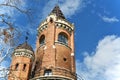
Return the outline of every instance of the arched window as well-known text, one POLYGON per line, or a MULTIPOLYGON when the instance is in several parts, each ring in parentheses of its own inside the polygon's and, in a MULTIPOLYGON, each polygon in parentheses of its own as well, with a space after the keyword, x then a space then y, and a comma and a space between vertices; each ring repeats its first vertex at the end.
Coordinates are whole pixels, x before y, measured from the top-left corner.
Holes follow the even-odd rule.
POLYGON ((15 70, 18 70, 19 65, 18 62, 15 66, 15 70))
POLYGON ((42 45, 45 44, 45 36, 43 34, 40 38, 39 42, 41 46, 42 45))
POLYGON ((48 76, 52 75, 52 70, 50 69, 48 69, 44 71, 44 76, 48 76))
POLYGON ((58 41, 65 44, 68 44, 68 36, 64 33, 59 33, 58 37, 58 41))
POLYGON ((50 17, 50 22, 53 23, 53 18, 50 17))
POLYGON ((27 70, 26 69, 26 64, 24 64, 23 67, 23 71, 27 70))

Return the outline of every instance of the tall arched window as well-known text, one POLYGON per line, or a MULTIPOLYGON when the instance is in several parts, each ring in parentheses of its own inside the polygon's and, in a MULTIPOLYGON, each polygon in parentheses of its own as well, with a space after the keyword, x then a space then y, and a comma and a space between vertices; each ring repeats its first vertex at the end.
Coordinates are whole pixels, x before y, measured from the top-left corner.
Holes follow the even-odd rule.
POLYGON ((19 63, 18 65, 18 62, 15 66, 15 70, 18 70, 19 63))
POLYGON ((43 34, 40 38, 39 42, 41 46, 42 45, 45 44, 45 36, 43 34))
POLYGON ((68 44, 68 36, 66 34, 62 32, 63 33, 59 33, 58 37, 58 41, 65 44, 68 44))

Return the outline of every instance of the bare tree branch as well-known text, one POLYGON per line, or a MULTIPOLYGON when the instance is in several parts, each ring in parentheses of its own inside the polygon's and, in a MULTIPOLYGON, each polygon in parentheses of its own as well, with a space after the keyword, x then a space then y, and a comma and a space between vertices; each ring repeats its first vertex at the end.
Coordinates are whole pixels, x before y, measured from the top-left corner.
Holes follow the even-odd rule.
MULTIPOLYGON (((0 13, 0 62, 0 66, 1 66, 1 64, 1 63, 5 61, 8 57, 9 56, 13 53, 11 52, 12 50, 19 41, 19 39, 21 35, 20 31, 17 29, 15 24, 13 24, 13 20, 11 16, 12 15, 10 15, 6 13, 0 13), (5 26, 5 28, 2 28, 1 26, 5 26)), ((0 8, 4 7, 10 9, 8 8, 13 9, 14 9, 14 10, 26 15, 27 15, 28 20, 32 21, 30 20, 32 20, 31 18, 32 14, 31 13, 31 9, 23 8, 22 7, 20 4, 22 3, 19 3, 23 1, 19 0, 5 0, 5 1, 4 3, 0 3, 0 8)), ((1 74, 1 71, 5 72, 4 76, 2 80, 5 79, 3 80, 8 80, 6 79, 8 75, 7 70, 8 72, 10 68, 2 68, 1 70, 1 67, 0 67, 0 72, 1 74)), ((0 78, 1 80, 1 76, 0 78)))
POLYGON ((18 7, 14 5, 8 4, 0 4, 0 6, 5 6, 12 7, 16 9, 22 13, 26 13, 25 14, 29 12, 28 10, 23 10, 18 7))

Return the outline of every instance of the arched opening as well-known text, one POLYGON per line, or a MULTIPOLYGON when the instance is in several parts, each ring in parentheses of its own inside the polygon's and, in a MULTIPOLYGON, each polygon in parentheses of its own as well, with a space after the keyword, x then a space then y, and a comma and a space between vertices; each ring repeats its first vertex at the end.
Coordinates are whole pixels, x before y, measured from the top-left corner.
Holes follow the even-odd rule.
POLYGON ((46 36, 42 35, 39 40, 40 46, 45 44, 45 37, 46 36))
POLYGON ((58 37, 58 41, 61 43, 68 45, 68 37, 66 33, 62 32, 60 33, 59 33, 58 37))
POLYGON ((15 70, 18 70, 19 65, 18 62, 15 66, 15 70))
POLYGON ((53 23, 53 18, 50 17, 50 22, 53 23))
POLYGON ((28 65, 24 64, 23 67, 23 71, 27 70, 26 69, 26 66, 28 65))
POLYGON ((52 75, 52 70, 50 69, 46 69, 44 72, 44 76, 48 76, 52 75))

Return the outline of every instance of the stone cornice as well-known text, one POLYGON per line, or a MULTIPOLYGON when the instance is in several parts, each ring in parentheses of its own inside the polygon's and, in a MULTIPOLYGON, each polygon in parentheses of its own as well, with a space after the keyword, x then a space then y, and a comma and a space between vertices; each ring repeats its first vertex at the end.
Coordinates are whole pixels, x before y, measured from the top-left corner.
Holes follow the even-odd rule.
POLYGON ((35 55, 32 51, 25 49, 17 49, 13 52, 12 56, 13 58, 13 56, 18 57, 18 56, 25 57, 32 59, 34 62, 35 55))
POLYGON ((56 44, 62 45, 70 49, 71 51, 71 47, 66 44, 63 43, 58 41, 55 41, 55 45, 56 44))
POLYGON ((50 15, 45 19, 47 20, 45 20, 41 23, 37 29, 38 31, 38 35, 42 33, 46 28, 47 30, 47 24, 49 23, 49 19, 52 18, 53 18, 54 23, 55 21, 55 25, 58 29, 59 28, 66 30, 70 35, 71 33, 74 29, 74 24, 73 24, 69 22, 65 19, 57 18, 56 15, 52 14, 50 15))
POLYGON ((57 28, 59 28, 65 30, 70 34, 72 33, 73 29, 72 27, 60 22, 56 22, 55 24, 57 28))

